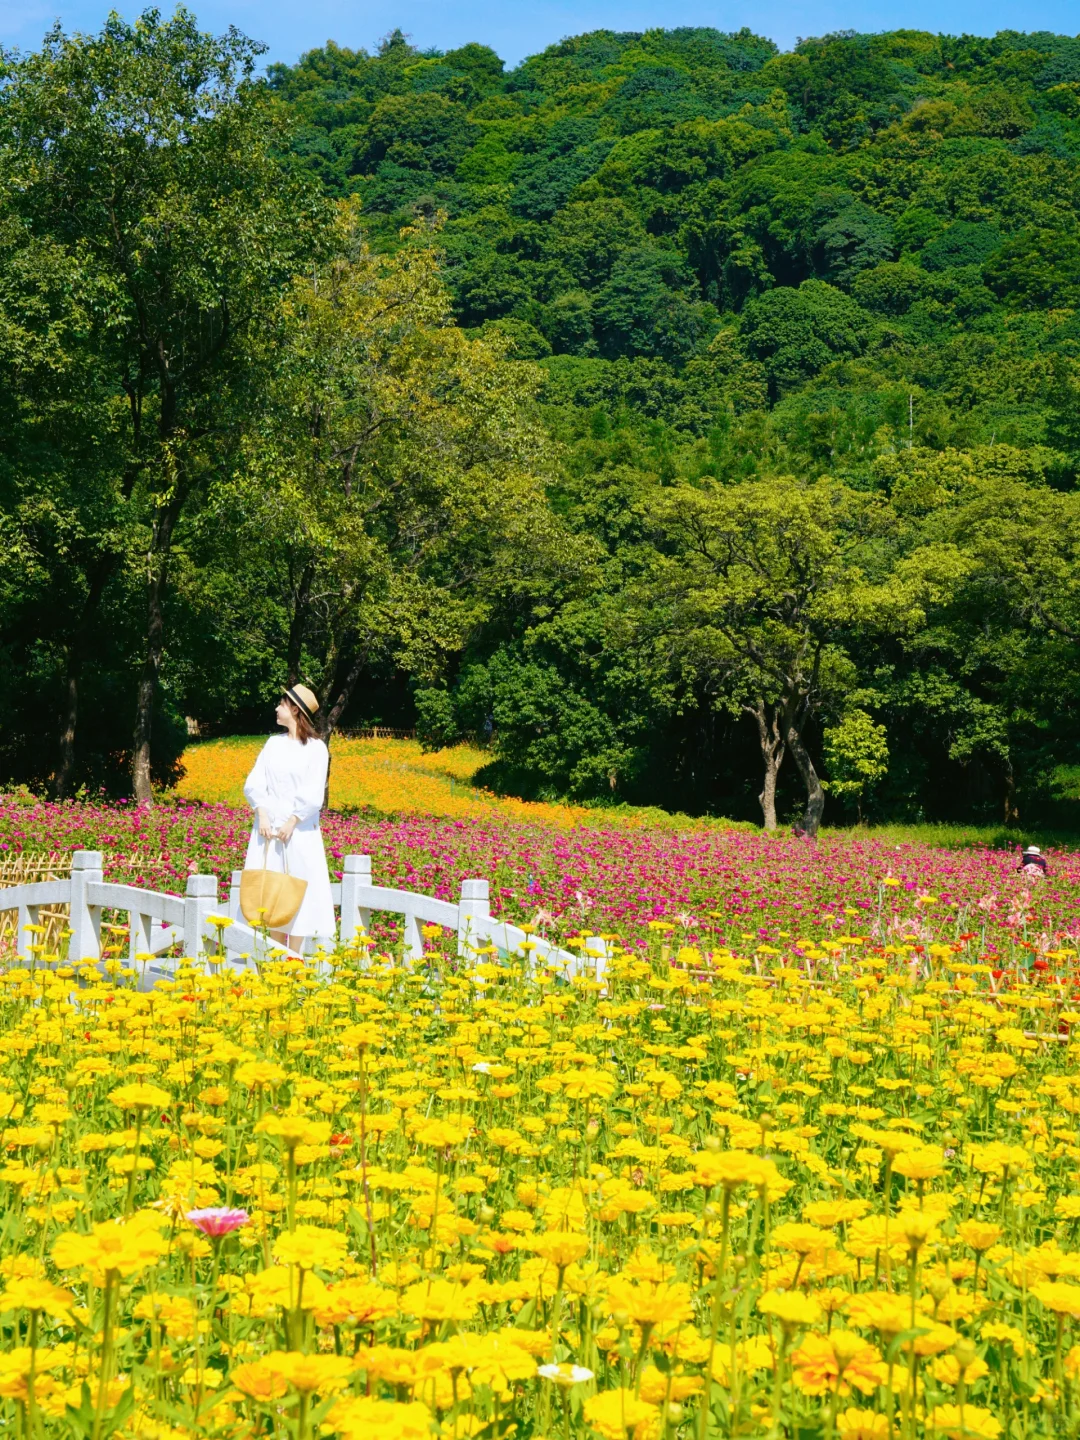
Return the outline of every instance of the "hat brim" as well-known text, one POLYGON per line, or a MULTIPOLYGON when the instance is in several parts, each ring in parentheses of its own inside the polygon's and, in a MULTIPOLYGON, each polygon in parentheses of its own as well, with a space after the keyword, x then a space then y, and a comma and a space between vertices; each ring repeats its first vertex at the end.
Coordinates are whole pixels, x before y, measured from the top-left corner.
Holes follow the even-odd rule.
POLYGON ((292 687, 286 687, 284 694, 301 712, 312 724, 317 724, 314 713, 292 687))

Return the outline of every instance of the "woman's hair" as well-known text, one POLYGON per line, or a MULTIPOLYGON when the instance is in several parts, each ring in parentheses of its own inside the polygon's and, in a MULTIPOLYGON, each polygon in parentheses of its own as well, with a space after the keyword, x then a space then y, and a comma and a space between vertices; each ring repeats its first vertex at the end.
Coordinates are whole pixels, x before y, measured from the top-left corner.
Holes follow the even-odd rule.
POLYGON ((308 741, 317 737, 318 733, 315 726, 309 718, 292 699, 286 696, 285 700, 296 720, 297 738, 302 745, 306 745, 308 741))

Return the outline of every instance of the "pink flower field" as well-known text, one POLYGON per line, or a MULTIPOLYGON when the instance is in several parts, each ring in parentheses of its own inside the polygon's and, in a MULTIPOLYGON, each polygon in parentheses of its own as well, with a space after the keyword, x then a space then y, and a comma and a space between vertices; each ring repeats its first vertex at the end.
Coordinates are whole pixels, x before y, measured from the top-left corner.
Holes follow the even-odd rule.
MULTIPOLYGON (((444 898, 454 897, 463 877, 486 877, 491 882, 493 909, 513 920, 539 918, 554 933, 611 933, 632 946, 641 943, 651 922, 666 922, 691 944, 721 939, 745 951, 761 944, 786 949, 847 935, 861 935, 877 946, 902 945, 909 951, 937 943, 963 943, 968 957, 1001 968, 1032 954, 1054 956, 1080 941, 1080 853, 1054 854, 1048 880, 1019 876, 1014 852, 986 849, 950 851, 865 837, 829 836, 817 844, 742 830, 673 831, 594 826, 559 828, 496 820, 456 820, 412 816, 369 820, 328 814, 322 823, 332 871, 346 852, 370 853, 376 880, 444 898)), ((23 850, 63 852, 86 847, 105 851, 107 876, 177 893, 192 870, 211 871, 223 879, 242 862, 250 812, 219 805, 164 805, 147 812, 128 805, 0 804, 0 856, 23 850)))
MULTIPOLYGON (((185 962, 147 991, 118 954, 102 966, 10 963, 0 986, 3 1268, 0 1426, 11 1436, 186 1440, 408 1440, 555 1435, 575 1440, 1074 1440, 1080 1345, 1077 1053, 1080 1049, 1079 855, 1052 855, 1050 878, 1016 874, 1016 856, 831 834, 818 845, 741 829, 552 825, 507 818, 327 818, 324 829, 331 853, 370 852, 376 877, 450 897, 465 875, 489 876, 499 908, 565 935, 619 933, 603 980, 556 965, 458 951, 454 938, 430 933, 430 963, 408 973, 388 927, 337 951, 327 972, 292 959, 240 970, 185 962)), ((60 856, 79 846, 104 850, 110 875, 179 890, 190 867, 226 874, 240 859, 249 815, 227 806, 116 807, 0 804, 0 846, 60 856)))

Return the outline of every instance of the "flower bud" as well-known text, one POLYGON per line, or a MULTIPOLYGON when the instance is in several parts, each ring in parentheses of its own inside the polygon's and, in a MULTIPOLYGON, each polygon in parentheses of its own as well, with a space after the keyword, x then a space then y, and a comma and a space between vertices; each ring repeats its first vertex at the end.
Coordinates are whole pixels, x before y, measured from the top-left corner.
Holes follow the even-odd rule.
POLYGON ((977 1358, 978 1353, 976 1347, 970 1339, 963 1337, 953 1347, 953 1353, 960 1367, 961 1373, 965 1373, 967 1369, 977 1358))
POLYGON ((945 1276, 934 1276, 925 1282, 925 1288, 938 1305, 953 1289, 953 1283, 945 1276))

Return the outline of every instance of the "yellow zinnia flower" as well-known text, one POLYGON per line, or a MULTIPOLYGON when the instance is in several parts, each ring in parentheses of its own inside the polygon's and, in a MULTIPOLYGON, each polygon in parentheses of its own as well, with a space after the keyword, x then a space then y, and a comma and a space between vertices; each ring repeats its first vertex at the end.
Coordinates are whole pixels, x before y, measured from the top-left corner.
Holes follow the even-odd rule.
POLYGON ((836 1416, 836 1431, 841 1440, 886 1440, 890 1430, 889 1419, 885 1414, 853 1407, 849 1407, 836 1416))
POLYGON ((774 1316, 786 1327, 806 1326, 815 1323, 821 1316, 821 1307, 813 1299, 797 1291, 788 1292, 776 1290, 765 1292, 757 1301, 757 1309, 764 1314, 774 1316))
POLYGON ((1001 1237, 1003 1232, 1000 1225, 976 1219, 969 1219, 958 1224, 956 1228, 957 1237, 965 1244, 976 1251, 982 1252, 992 1247, 1001 1237))
POLYGON ((159 1087, 143 1082, 134 1082, 114 1088, 109 1094, 110 1101, 123 1110, 164 1110, 173 1102, 169 1093, 159 1087))
POLYGON ((430 1440, 432 1417, 428 1407, 421 1402, 399 1403, 362 1396, 358 1398, 339 1401, 332 1409, 327 1417, 327 1425, 344 1440, 430 1440))
POLYGON ((639 1433, 643 1434, 648 1426, 658 1418, 658 1410, 656 1406, 641 1399, 632 1390, 624 1389, 602 1392, 586 1400, 583 1409, 586 1422, 607 1440, 627 1440, 628 1435, 637 1440, 639 1433))
POLYGON ((1048 1281, 1033 1285, 1031 1292, 1038 1301, 1055 1314, 1065 1315, 1075 1318, 1080 1316, 1080 1286, 1059 1282, 1048 1281))
POLYGON ((432 1279, 415 1284, 406 1289, 401 1299, 401 1308, 404 1312, 424 1321, 435 1322, 468 1320, 475 1314, 479 1303, 478 1299, 461 1286, 442 1279, 432 1279))
POLYGON ((693 1178, 696 1184, 707 1189, 718 1187, 733 1190, 747 1184, 759 1190, 769 1187, 781 1178, 774 1163, 740 1150, 724 1152, 703 1151, 694 1156, 693 1178))
MULTIPOLYGON (((54 1262, 60 1270, 82 1269, 96 1286, 102 1286, 116 1277, 127 1278, 147 1268, 167 1253, 168 1245, 156 1229, 137 1223, 111 1220, 95 1225, 90 1235, 68 1232, 58 1237, 51 1250, 54 1262)), ((160 1222, 165 1217, 154 1217, 160 1222)))
POLYGON ((347 1244, 345 1236, 333 1231, 324 1230, 314 1226, 298 1225, 294 1231, 281 1234, 273 1245, 273 1257, 282 1265, 296 1265, 303 1269, 320 1268, 330 1270, 338 1268, 344 1258, 347 1244))
POLYGON ((589 1252, 589 1241, 587 1236, 575 1233, 560 1231, 549 1231, 531 1238, 527 1243, 528 1248, 547 1262, 561 1269, 583 1258, 589 1252))
POLYGON ((20 1309, 35 1311, 70 1322, 71 1318, 71 1307, 75 1300, 72 1294, 46 1280, 28 1277, 11 1280, 0 1298, 0 1310, 5 1312, 20 1309))
POLYGON ((265 1357, 266 1366, 284 1379, 288 1386, 303 1393, 319 1392, 325 1395, 335 1393, 344 1387, 350 1375, 358 1366, 355 1358, 330 1354, 307 1355, 295 1352, 274 1352, 265 1357))
POLYGON ((1003 1429, 1001 1422, 987 1409, 969 1404, 963 1405, 945 1404, 934 1407, 927 1419, 928 1432, 946 1436, 946 1440, 997 1440, 1003 1429))
POLYGON ((853 1295, 846 1308, 849 1318, 854 1324, 879 1331, 884 1336, 893 1336, 910 1327, 910 1306, 906 1300, 894 1295, 880 1292, 853 1295))

